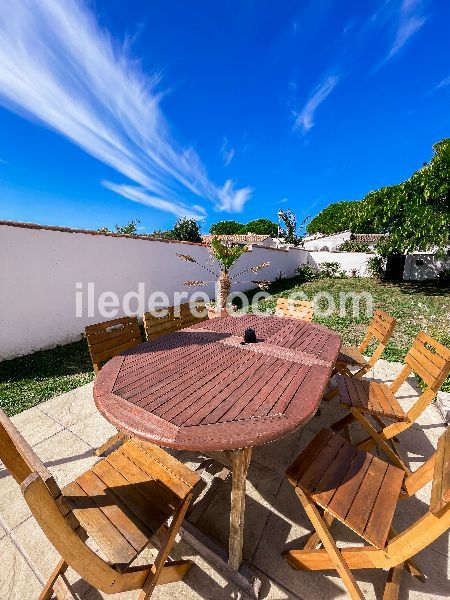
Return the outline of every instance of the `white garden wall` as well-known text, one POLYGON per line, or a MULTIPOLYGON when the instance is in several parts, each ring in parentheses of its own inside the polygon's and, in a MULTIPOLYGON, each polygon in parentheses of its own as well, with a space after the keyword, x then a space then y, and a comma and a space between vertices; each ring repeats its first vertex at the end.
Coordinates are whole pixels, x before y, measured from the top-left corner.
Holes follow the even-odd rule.
POLYGON ((335 262, 339 263, 341 270, 345 271, 347 275, 351 275, 354 270, 356 271, 356 276, 363 277, 368 275, 367 266, 368 260, 375 255, 372 253, 346 252, 331 252, 309 251, 309 264, 316 267, 325 262, 335 262))
MULTIPOLYGON (((162 292, 168 295, 172 305, 175 293, 198 290, 206 291, 211 298, 214 294, 214 286, 188 289, 182 285, 185 280, 212 280, 213 276, 196 265, 179 259, 175 253, 189 254, 204 264, 209 258, 207 247, 197 244, 167 242, 145 238, 135 238, 23 224, 0 222, 0 360, 10 358, 79 339, 86 325, 106 319, 98 314, 98 298, 109 291, 117 295, 121 304, 128 293, 132 293, 128 314, 142 314, 144 307, 138 307, 136 296, 140 285, 144 287, 146 304, 151 293, 162 292), (77 293, 84 303, 81 317, 76 316, 77 293), (91 292, 91 303, 88 307, 88 288, 91 292)), ((264 279, 273 280, 280 276, 292 277, 299 265, 307 262, 308 253, 300 249, 282 250, 253 246, 252 250, 239 259, 234 272, 269 261, 271 265, 255 275, 251 273, 238 278, 241 282, 232 289, 245 290, 255 287, 250 280, 264 279)), ((117 316, 124 314, 121 308, 117 316)))

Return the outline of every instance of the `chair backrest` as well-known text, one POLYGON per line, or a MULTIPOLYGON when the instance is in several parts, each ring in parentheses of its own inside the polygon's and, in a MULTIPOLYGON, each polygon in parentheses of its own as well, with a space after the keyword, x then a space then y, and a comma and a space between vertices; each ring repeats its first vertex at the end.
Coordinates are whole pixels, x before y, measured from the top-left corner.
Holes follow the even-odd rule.
POLYGON ((312 321, 314 314, 314 307, 313 302, 305 300, 299 300, 287 298, 278 298, 276 306, 275 315, 280 316, 284 316, 307 321, 312 321))
POLYGON ((450 350, 446 347, 432 338, 424 332, 419 332, 405 358, 405 366, 391 385, 390 389, 395 393, 412 372, 419 376, 425 384, 426 388, 413 406, 407 412, 408 420, 413 423, 431 402, 450 373, 450 350))
POLYGON ((64 560, 83 578, 96 587, 113 589, 114 582, 121 576, 85 544, 86 534, 68 505, 53 477, 4 412, 0 408, 0 459, 19 485, 30 510, 46 536, 64 560))
POLYGON ((88 326, 85 329, 86 336, 95 373, 97 373, 106 361, 115 356, 143 342, 137 316, 119 318, 88 326))
POLYGON ((61 494, 60 490, 51 474, 4 412, 0 408, 0 459, 16 481, 20 485, 33 473, 38 473, 41 478, 49 490, 52 497, 57 497, 61 494))
POLYGON ((432 491, 430 499, 430 512, 436 515, 440 514, 450 503, 450 428, 447 428, 444 434, 441 435, 438 441, 433 478, 432 491))
POLYGON ((157 309, 153 313, 147 312, 143 316, 146 335, 147 340, 151 340, 165 334, 171 333, 190 326, 207 319, 209 315, 205 301, 197 301, 190 303, 186 303, 174 306, 157 309))
POLYGON ((373 338, 377 340, 378 344, 376 352, 381 345, 382 349, 380 353, 381 356, 382 351, 387 343, 393 332, 396 323, 396 319, 387 313, 381 310, 375 310, 372 318, 369 324, 366 336, 365 337, 358 348, 360 352, 363 352, 367 347, 373 338))
POLYGON ((422 331, 418 333, 412 345, 405 358, 405 364, 409 366, 411 370, 423 380, 427 386, 437 391, 444 382, 450 372, 450 350, 442 344, 438 342, 422 331))

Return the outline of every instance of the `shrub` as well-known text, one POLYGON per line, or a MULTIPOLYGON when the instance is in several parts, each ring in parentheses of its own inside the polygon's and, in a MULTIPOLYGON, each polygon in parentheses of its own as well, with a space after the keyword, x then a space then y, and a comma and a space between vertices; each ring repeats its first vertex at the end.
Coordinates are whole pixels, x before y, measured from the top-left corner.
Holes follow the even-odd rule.
POLYGON ((372 278, 381 280, 383 278, 385 271, 385 262, 382 256, 375 256, 370 258, 369 259, 367 265, 368 272, 372 278))
POLYGON ((296 278, 299 283, 303 283, 314 280, 318 277, 318 273, 310 264, 305 264, 300 266, 295 270, 296 274, 296 278))
POLYGON ((346 277, 345 272, 341 270, 340 264, 337 262, 324 262, 319 265, 319 269, 318 276, 321 278, 342 278, 346 277))
POLYGON ((346 252, 368 252, 368 247, 366 244, 350 240, 345 240, 337 249, 337 251, 346 252))

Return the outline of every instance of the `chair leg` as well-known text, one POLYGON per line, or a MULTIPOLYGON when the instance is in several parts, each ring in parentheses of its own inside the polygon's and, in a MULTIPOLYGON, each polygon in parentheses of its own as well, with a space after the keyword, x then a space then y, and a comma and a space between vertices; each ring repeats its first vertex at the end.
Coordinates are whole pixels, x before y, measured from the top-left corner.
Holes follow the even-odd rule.
POLYGON ((53 594, 53 587, 55 583, 59 576, 63 574, 68 568, 68 564, 62 559, 61 559, 50 576, 44 588, 38 598, 38 600, 50 600, 53 594))
MULTIPOLYGON (((388 445, 387 440, 384 436, 382 431, 378 433, 376 430, 360 411, 352 407, 350 410, 357 420, 364 428, 378 446, 392 461, 394 465, 405 471, 408 477, 411 475, 411 471, 403 462, 396 451, 395 451, 388 445)), ((357 445, 357 448, 367 450, 367 445, 369 442, 365 441, 357 445)))
POLYGON ((345 561, 328 529, 326 521, 321 515, 317 507, 298 486, 295 491, 324 546, 332 562, 334 567, 338 572, 352 600, 364 600, 364 597, 350 569, 345 561))
MULTIPOLYGON (((319 535, 315 531, 308 539, 303 549, 306 550, 311 550, 316 549, 319 544, 321 544, 321 540, 319 535)), ((334 519, 333 515, 327 512, 323 513, 323 518, 328 527, 331 525, 334 519)))
POLYGON ((333 398, 338 395, 338 388, 336 387, 334 388, 325 394, 324 393, 323 400, 326 401, 331 401, 332 399, 333 398))
POLYGON ((95 450, 96 457, 97 456, 101 456, 109 449, 118 442, 124 440, 126 436, 125 434, 121 432, 117 432, 117 433, 108 439, 105 443, 95 450))
POLYGON ((397 600, 399 593, 401 580, 404 569, 404 562, 394 567, 389 570, 387 581, 384 590, 383 596, 383 600, 397 600))
MULTIPOLYGON (((172 548, 176 535, 180 528, 192 498, 191 492, 180 505, 173 516, 172 521, 167 531, 159 552, 152 567, 151 571, 147 579, 139 596, 139 600, 148 600, 152 594, 155 587, 158 583, 158 580, 164 569, 166 561, 172 548)), ((180 575, 184 576, 187 569, 180 569, 180 575)))

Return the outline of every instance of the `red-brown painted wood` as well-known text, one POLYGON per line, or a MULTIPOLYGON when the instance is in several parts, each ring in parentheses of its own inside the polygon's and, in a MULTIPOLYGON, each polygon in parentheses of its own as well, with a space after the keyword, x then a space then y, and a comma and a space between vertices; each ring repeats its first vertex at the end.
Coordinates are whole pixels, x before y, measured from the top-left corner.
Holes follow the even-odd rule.
POLYGON ((216 318, 142 344, 109 361, 100 372, 94 385, 94 398, 99 411, 121 431, 162 446, 202 451, 225 450, 255 446, 280 438, 309 420, 316 411, 339 353, 341 340, 338 335, 319 325, 283 317, 244 315, 239 317, 216 318), (244 332, 249 327, 255 329, 258 340, 256 344, 241 345, 244 332))

